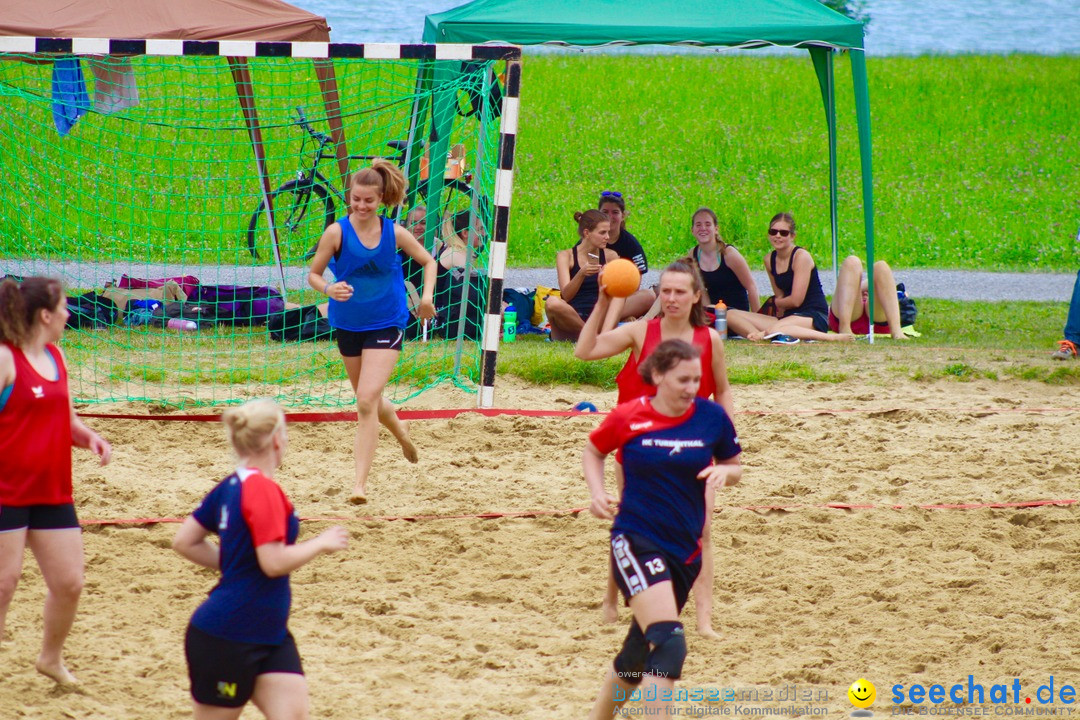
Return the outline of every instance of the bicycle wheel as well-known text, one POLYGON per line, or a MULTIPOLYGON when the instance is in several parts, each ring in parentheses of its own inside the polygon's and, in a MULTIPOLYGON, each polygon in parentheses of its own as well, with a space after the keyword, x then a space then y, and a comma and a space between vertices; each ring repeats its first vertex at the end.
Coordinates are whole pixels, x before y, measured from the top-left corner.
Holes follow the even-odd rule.
MULTIPOLYGON (((335 207, 333 199, 325 187, 317 182, 293 179, 271 193, 271 202, 281 258, 305 258, 308 250, 317 244, 323 232, 335 219, 335 207)), ((267 215, 260 200, 250 219, 247 235, 248 248, 253 258, 259 259, 259 247, 265 248, 272 257, 271 237, 267 224, 267 215)))

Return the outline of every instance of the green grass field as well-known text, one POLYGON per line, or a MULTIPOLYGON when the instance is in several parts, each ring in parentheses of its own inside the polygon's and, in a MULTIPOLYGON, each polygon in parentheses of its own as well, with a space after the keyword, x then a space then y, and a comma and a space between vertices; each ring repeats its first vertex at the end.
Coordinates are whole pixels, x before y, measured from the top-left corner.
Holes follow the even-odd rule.
MULTIPOLYGON (((828 250, 827 153, 824 115, 810 57, 763 57, 747 52, 672 56, 529 56, 525 61, 509 262, 515 266, 551 266, 555 252, 574 240, 573 211, 590 207, 601 189, 619 189, 629 197, 630 228, 642 238, 656 266, 689 248, 688 215, 701 204, 717 210, 725 235, 755 261, 767 245, 762 231, 773 212, 791 210, 800 223, 799 242, 822 258, 828 250)), ((958 56, 870 59, 877 223, 877 253, 895 266, 1072 271, 1080 258, 1075 237, 1080 218, 1080 154, 1080 57, 958 56)), ((136 122, 116 116, 83 118, 71 136, 60 141, 51 126, 47 68, 7 62, 0 70, 0 92, 6 107, 0 118, 0 164, 8 181, 0 189, 0 258, 52 251, 65 257, 167 260, 229 265, 251 263, 243 250, 243 232, 256 198, 254 165, 228 71, 212 76, 201 66, 185 87, 174 87, 171 70, 151 64, 136 122), (164 96, 181 97, 184 131, 175 134, 160 127, 164 96), (215 117, 212 107, 225 108, 236 117, 215 117), (15 75, 37 73, 29 85, 15 75)), ((288 124, 292 105, 318 106, 317 86, 303 69, 271 74, 272 63, 255 73, 274 185, 294 173, 300 133, 288 124)), ((849 64, 843 56, 837 61, 839 130, 841 253, 862 251, 861 195, 849 64)), ((384 88, 353 67, 339 70, 354 137, 362 136, 370 150, 403 134, 403 115, 395 102, 363 115, 384 88)), ((410 88, 407 67, 397 67, 397 81, 410 88)), ((306 246, 287 250, 299 258, 306 246)))
MULTIPOLYGON (((330 342, 284 344, 271 340, 262 326, 237 334, 221 326, 195 334, 145 328, 68 332, 63 343, 73 369, 72 391, 81 402, 133 399, 165 407, 190 407, 231 404, 256 396, 273 396, 291 407, 349 407, 353 402, 336 346, 330 342)), ((1023 379, 1058 385, 1080 385, 1080 363, 1051 361, 1049 354, 1059 336, 1067 309, 1064 303, 1008 302, 993 305, 920 298, 917 326, 923 337, 901 342, 879 337, 872 348, 865 342, 803 344, 791 347, 735 341, 726 343, 729 377, 734 386, 790 381, 841 383, 855 378, 884 382, 894 379, 926 380, 1023 379)), ((497 368, 498 378, 513 376, 537 385, 574 385, 610 390, 626 356, 586 363, 573 357, 573 344, 549 342, 534 334, 500 346, 497 368)), ((453 343, 435 342, 422 353, 420 343, 407 343, 387 394, 398 403, 429 385, 445 380, 474 391, 480 378, 476 343, 465 343, 460 375, 453 381, 453 343)))
MULTIPOLYGON (((629 196, 630 227, 659 265, 690 247, 689 218, 695 207, 708 204, 720 215, 723 233, 756 265, 768 246, 764 231, 774 212, 792 211, 800 225, 799 242, 821 258, 829 252, 827 135, 820 93, 809 58, 774 58, 745 53, 720 56, 587 56, 528 58, 523 74, 521 142, 513 212, 512 259, 518 265, 553 265, 554 253, 574 240, 573 212, 591 206, 601 189, 617 189, 629 196)), ((868 60, 874 146, 877 255, 900 267, 1073 271, 1080 256, 1075 238, 1080 220, 1080 57, 963 57, 877 58, 868 60)), ((861 252, 864 245, 857 142, 849 62, 837 58, 841 253, 861 252)))

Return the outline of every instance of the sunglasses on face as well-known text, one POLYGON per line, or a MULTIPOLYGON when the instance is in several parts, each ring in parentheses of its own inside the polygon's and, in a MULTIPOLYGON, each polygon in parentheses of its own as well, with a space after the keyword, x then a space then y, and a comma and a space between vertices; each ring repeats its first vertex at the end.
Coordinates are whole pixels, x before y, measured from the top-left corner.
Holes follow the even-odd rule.
POLYGON ((776 228, 769 228, 768 235, 777 235, 781 237, 787 237, 791 234, 791 230, 776 228))
POLYGON ((622 198, 622 192, 606 190, 601 192, 600 196, 603 198, 605 197, 609 197, 622 198))

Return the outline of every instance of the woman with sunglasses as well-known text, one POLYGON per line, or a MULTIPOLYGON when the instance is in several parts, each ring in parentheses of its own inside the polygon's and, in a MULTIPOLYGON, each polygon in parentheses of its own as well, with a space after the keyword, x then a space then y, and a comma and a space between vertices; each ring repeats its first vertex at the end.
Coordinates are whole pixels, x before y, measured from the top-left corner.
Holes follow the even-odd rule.
POLYGON ((851 340, 852 334, 829 334, 829 307, 822 289, 815 263, 809 252, 795 243, 796 225, 790 213, 777 213, 769 223, 768 238, 774 250, 763 258, 772 287, 777 317, 737 310, 729 310, 727 317, 729 329, 751 340, 767 340, 792 345, 800 340, 851 340))
MULTIPOLYGON (((627 214, 624 196, 618 191, 606 190, 601 192, 597 208, 606 215, 610 224, 608 248, 616 253, 618 257, 632 260, 643 276, 648 272, 648 265, 645 253, 638 239, 626 229, 626 220, 627 214)), ((626 317, 639 317, 648 312, 656 297, 653 291, 648 289, 642 289, 625 300, 622 313, 626 317)))

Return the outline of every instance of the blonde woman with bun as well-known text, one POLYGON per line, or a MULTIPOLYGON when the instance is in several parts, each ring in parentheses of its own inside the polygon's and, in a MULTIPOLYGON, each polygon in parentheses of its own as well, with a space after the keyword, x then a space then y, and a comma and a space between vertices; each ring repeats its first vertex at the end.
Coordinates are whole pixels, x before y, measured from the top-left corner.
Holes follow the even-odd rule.
POLYGON ((356 504, 367 502, 367 482, 378 438, 378 427, 381 422, 398 441, 408 462, 418 462, 418 453, 409 435, 407 423, 400 421, 391 403, 382 395, 401 350, 409 314, 405 283, 399 249, 423 268, 423 287, 417 313, 421 321, 433 319, 436 261, 408 230, 379 215, 379 207, 395 208, 403 201, 407 185, 401 170, 386 160, 376 159, 371 166, 352 175, 349 188, 349 215, 325 229, 311 263, 308 280, 312 288, 329 296, 328 321, 336 330, 337 343, 357 401, 358 424, 354 441, 355 477, 350 501, 356 504), (334 275, 334 282, 327 282, 322 276, 328 267, 334 275))
POLYGON ((173 549, 191 562, 221 572, 221 579, 193 615, 184 638, 195 720, 236 720, 251 699, 267 718, 298 720, 308 717, 308 690, 296 644, 287 626, 291 602, 289 574, 318 556, 346 549, 348 534, 344 528, 336 526, 311 539, 296 544, 300 523, 285 493, 273 478, 283 459, 288 443, 284 413, 272 400, 254 400, 224 412, 223 421, 239 462, 237 469, 217 485, 182 524, 173 541, 173 549), (207 541, 211 533, 220 536, 218 545, 207 541))

